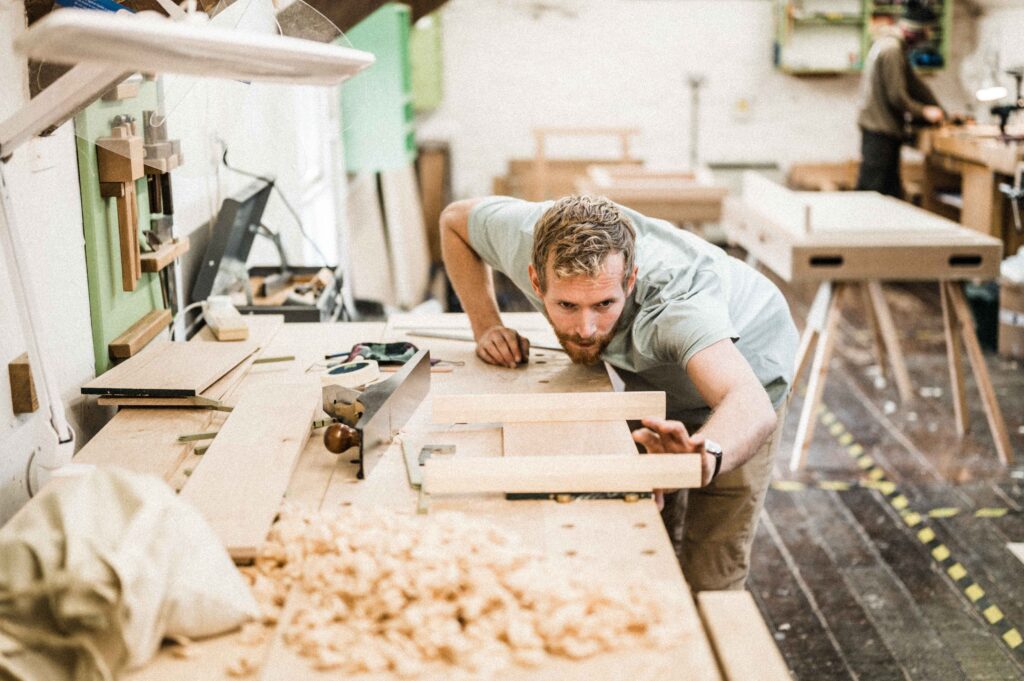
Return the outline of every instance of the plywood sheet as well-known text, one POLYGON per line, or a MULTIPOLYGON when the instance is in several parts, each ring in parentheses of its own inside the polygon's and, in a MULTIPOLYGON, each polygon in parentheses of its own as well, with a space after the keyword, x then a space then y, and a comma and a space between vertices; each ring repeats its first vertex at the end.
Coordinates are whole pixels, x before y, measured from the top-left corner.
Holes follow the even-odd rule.
POLYGON ((700 457, 692 454, 634 455, 622 456, 532 456, 510 457, 469 457, 447 456, 428 459, 423 467, 423 490, 430 494, 520 493, 550 493, 649 492, 654 489, 672 489, 700 487, 702 466, 700 457))
POLYGON ((257 346, 253 342, 214 344, 184 343, 161 341, 153 343, 142 352, 120 364, 83 386, 82 394, 185 397, 199 394, 257 350, 257 346))
POLYGON ((272 390, 251 390, 242 395, 180 494, 197 507, 225 545, 233 559, 244 562, 252 560, 263 541, 278 510, 299 454, 305 445, 320 398, 317 383, 275 385, 272 390))
POLYGON ((432 418, 434 423, 505 423, 547 421, 553 422, 576 421, 622 421, 649 417, 664 418, 666 406, 664 392, 642 392, 616 393, 611 392, 591 393, 489 394, 439 395, 434 398, 432 418))
POLYGON ((750 593, 745 591, 700 592, 697 597, 700 614, 710 638, 720 665, 727 681, 746 681, 753 678, 762 681, 790 681, 791 677, 787 667, 750 593))
POLYGON ((430 256, 414 170, 410 165, 402 168, 383 171, 380 175, 382 199, 391 260, 392 277, 398 304, 406 308, 414 307, 425 299, 429 284, 430 270, 430 256))
POLYGON ((371 300, 391 305, 396 305, 395 291, 392 282, 392 272, 384 223, 377 186, 377 175, 372 173, 363 173, 349 181, 347 200, 347 215, 349 226, 349 255, 352 291, 356 298, 371 300))

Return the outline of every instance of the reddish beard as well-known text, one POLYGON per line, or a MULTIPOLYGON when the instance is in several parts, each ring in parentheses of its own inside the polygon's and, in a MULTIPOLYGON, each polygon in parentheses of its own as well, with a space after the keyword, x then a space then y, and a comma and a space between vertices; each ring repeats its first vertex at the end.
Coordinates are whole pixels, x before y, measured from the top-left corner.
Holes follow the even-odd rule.
POLYGON ((589 366, 597 363, 602 353, 609 344, 614 336, 615 330, 605 335, 596 335, 589 339, 584 339, 580 336, 575 334, 565 334, 555 330, 559 342, 573 363, 581 364, 589 366))

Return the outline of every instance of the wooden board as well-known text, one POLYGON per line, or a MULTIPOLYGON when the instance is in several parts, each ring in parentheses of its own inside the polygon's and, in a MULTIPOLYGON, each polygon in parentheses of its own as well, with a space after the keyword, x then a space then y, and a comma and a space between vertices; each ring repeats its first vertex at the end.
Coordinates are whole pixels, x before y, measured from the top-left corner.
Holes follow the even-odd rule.
POLYGON ((763 681, 789 681, 791 676, 770 632, 764 622, 750 593, 745 591, 707 591, 697 594, 698 608, 727 681, 746 681, 752 679, 763 681))
MULTIPOLYGON (((133 407, 203 407, 223 402, 231 391, 235 387, 246 377, 258 357, 266 355, 265 349, 284 325, 284 317, 280 315, 250 315, 245 317, 250 331, 250 341, 261 349, 246 357, 242 362, 220 378, 196 397, 135 397, 112 395, 98 398, 97 403, 104 406, 133 407)), ((217 342, 211 329, 205 327, 193 338, 193 342, 217 342)))
POLYGON ((110 355, 112 359, 119 360, 126 359, 137 354, 162 331, 170 325, 172 318, 170 310, 164 309, 150 311, 108 345, 110 355))
POLYGON ((700 487, 702 466, 700 457, 692 454, 634 455, 623 456, 562 456, 472 457, 447 456, 428 459, 423 467, 423 491, 430 494, 519 493, 544 493, 649 492, 654 489, 671 489, 700 487))
POLYGON ((349 182, 346 207, 349 229, 347 255, 350 265, 352 290, 355 297, 395 305, 396 301, 384 224, 377 184, 376 174, 368 173, 357 175, 349 182))
POLYGON ((540 454, 547 454, 564 456, 583 455, 597 456, 630 454, 636 452, 637 448, 625 423, 607 421, 555 422, 507 423, 503 425, 503 452, 505 456, 528 456, 540 454))
POLYGON ((305 445, 320 398, 319 385, 308 382, 300 384, 281 384, 270 390, 250 390, 241 397, 182 491, 181 496, 195 505, 223 542, 232 558, 238 562, 251 562, 264 540, 278 510, 299 454, 305 445))
POLYGON ((725 201, 723 224, 729 240, 741 246, 785 281, 794 282, 830 280, 918 280, 990 278, 998 276, 1002 247, 998 240, 961 227, 955 223, 903 202, 871 192, 793 192, 762 179, 745 182, 743 199, 731 198, 725 201))
POLYGON ((391 261, 392 278, 398 305, 407 308, 414 307, 425 299, 429 285, 430 269, 430 258, 422 212, 413 167, 407 166, 397 169, 387 170, 380 172, 382 202, 391 261))
POLYGON ((257 346, 252 342, 215 344, 207 343, 176 343, 168 341, 161 341, 152 344, 141 353, 127 360, 81 387, 82 394, 183 397, 198 395, 256 351, 257 346))
POLYGON ((433 401, 432 423, 504 423, 550 421, 609 421, 637 419, 649 417, 664 418, 666 408, 665 393, 656 391, 619 393, 606 392, 600 393, 489 394, 437 395, 433 401))

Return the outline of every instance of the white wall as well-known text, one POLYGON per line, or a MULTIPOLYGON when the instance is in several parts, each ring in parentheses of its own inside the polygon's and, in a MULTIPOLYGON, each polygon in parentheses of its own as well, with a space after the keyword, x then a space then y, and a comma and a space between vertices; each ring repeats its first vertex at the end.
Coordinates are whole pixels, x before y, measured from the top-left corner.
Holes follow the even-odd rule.
MULTIPOLYGON (((704 73, 707 80, 702 93, 700 158, 705 162, 791 161, 841 159, 859 156, 859 134, 855 125, 857 77, 798 78, 778 73, 772 65, 773 3, 766 0, 549 0, 545 1, 452 0, 442 9, 445 96, 441 109, 420 119, 419 137, 452 140, 455 195, 462 197, 489 192, 493 175, 504 173, 507 158, 532 156, 532 128, 540 126, 634 126, 642 129, 636 152, 650 164, 679 166, 688 163, 689 92, 686 82, 688 72, 704 73)), ((957 109, 965 99, 955 68, 930 80, 940 98, 957 109)), ((566 145, 565 156, 575 152, 566 145)))
MULTIPOLYGON (((978 43, 977 50, 972 56, 978 60, 987 53, 994 52, 998 57, 1000 82, 1005 85, 1012 96, 1015 86, 1013 79, 1001 72, 1006 69, 1012 67, 1024 66, 1024 0, 989 0, 983 3, 983 12, 977 22, 978 43)), ((979 121, 987 117, 986 107, 979 107, 979 121)), ((1018 112, 1015 120, 1020 121, 1024 116, 1018 112)))
MULTIPOLYGON (((95 426, 87 421, 79 386, 94 375, 90 321, 74 133, 72 123, 65 123, 52 137, 35 139, 22 146, 3 167, 13 199, 13 211, 28 257, 21 265, 31 279, 41 323, 36 332, 69 412, 68 417, 77 432, 87 434, 95 426)), ((24 502, 24 473, 29 456, 40 441, 40 430, 46 427, 47 418, 42 408, 31 415, 13 415, 6 364, 28 348, 11 293, 9 276, 4 259, 0 260, 0 328, 0 464, 0 524, 24 502)), ((5 119, 29 99, 25 61, 14 54, 10 42, 26 27, 22 5, 0 1, 0 119, 5 119)))

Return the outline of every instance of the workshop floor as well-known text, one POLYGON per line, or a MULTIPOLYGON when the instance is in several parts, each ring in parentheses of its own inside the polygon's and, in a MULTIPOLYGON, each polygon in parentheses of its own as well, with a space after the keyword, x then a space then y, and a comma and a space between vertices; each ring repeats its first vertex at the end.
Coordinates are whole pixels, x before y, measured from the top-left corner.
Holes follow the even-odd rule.
MULTIPOLYGON (((1024 542, 1024 363, 986 356, 1018 462, 1007 470, 999 464, 972 378, 968 372, 971 432, 961 440, 955 433, 937 285, 888 285, 885 292, 902 339, 911 378, 920 396, 909 406, 899 405, 894 385, 880 379, 860 306, 847 302, 838 343, 807 468, 801 475, 789 475, 787 463, 803 398, 799 391, 794 397, 776 465, 776 482, 769 492, 753 550, 753 568, 748 584, 796 679, 822 681, 836 679, 1003 680, 1024 678, 1024 564, 1007 547, 1008 542, 1024 542), (872 488, 857 483, 870 477, 881 483, 872 488)), ((805 314, 814 290, 786 290, 799 319, 805 314)))

